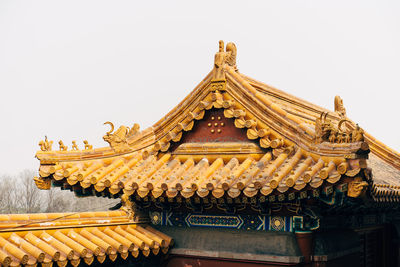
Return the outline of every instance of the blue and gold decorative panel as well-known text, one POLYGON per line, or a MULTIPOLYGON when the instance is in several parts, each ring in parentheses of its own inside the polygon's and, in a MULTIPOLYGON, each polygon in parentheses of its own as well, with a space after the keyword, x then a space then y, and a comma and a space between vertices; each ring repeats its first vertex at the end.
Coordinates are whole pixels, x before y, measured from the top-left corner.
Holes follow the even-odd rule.
POLYGON ((194 226, 205 227, 213 227, 234 228, 239 229, 243 226, 243 221, 240 216, 234 216, 236 215, 231 216, 227 215, 213 215, 193 214, 188 214, 185 219, 186 224, 190 227, 196 227, 194 226))
POLYGON ((154 225, 185 227, 211 227, 220 228, 243 229, 249 230, 272 231, 284 231, 291 232, 296 230, 303 226, 302 222, 303 216, 295 216, 295 222, 292 216, 277 216, 255 215, 212 215, 214 214, 178 213, 162 211, 162 212, 150 212, 150 219, 154 225))

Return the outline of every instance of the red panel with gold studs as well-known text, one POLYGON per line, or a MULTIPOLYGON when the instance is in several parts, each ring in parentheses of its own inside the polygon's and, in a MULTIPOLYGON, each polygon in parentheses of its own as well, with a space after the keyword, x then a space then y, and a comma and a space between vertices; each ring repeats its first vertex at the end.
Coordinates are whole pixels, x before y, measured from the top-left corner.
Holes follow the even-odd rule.
POLYGON ((196 122, 193 128, 193 130, 184 135, 180 143, 213 142, 250 142, 246 135, 246 131, 242 129, 235 127, 233 120, 225 117, 224 118, 223 109, 212 109, 207 111, 203 119, 203 120, 196 122))

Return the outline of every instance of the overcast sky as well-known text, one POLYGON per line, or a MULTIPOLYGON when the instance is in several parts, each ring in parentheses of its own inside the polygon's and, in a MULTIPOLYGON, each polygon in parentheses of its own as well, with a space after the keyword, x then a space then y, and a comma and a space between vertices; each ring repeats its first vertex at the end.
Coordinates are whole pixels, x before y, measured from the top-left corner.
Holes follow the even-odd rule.
POLYGON ((56 143, 60 139, 70 146, 71 141, 87 139, 96 147, 108 146, 101 138, 108 129, 103 123, 111 120, 117 127, 122 124, 130 126, 136 121, 143 129, 151 125, 164 115, 191 91, 212 68, 214 55, 218 48, 218 40, 234 41, 238 49, 237 61, 240 72, 280 89, 326 108, 333 109, 334 95, 342 96, 349 117, 387 145, 400 151, 399 95, 400 83, 400 1, 394 1, 192 1, 2 1, 0 3, 0 173, 16 174, 24 168, 37 169, 40 163, 34 158, 40 140, 46 135, 56 143))

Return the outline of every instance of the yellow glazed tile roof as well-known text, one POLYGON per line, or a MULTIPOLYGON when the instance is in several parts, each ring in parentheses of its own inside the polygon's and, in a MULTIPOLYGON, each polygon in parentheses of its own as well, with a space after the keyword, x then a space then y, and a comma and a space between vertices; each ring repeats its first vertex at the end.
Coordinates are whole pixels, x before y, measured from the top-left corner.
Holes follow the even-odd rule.
MULTIPOLYGON (((359 160, 349 164, 346 160, 340 159, 336 161, 328 158, 314 157, 300 149, 295 150, 283 149, 262 154, 257 157, 249 157, 240 160, 236 157, 218 157, 210 161, 206 156, 195 161, 193 156, 173 155, 169 153, 157 156, 151 155, 143 158, 143 153, 138 152, 111 160, 101 160, 78 162, 68 162, 50 167, 46 166, 41 166, 41 174, 47 177, 73 185, 77 185, 86 189, 92 187, 98 192, 106 192, 112 195, 122 193, 129 195, 136 194, 143 198, 148 195, 157 198, 163 195, 173 198, 179 195, 188 198, 196 194, 201 197, 212 195, 218 198, 226 194, 233 198, 239 196, 242 192, 245 196, 252 197, 260 193, 266 196, 275 191, 281 193, 287 192, 288 190, 299 191, 308 186, 313 189, 319 187, 324 183, 334 184, 343 176, 356 176, 361 170, 359 160)), ((37 181, 46 180, 50 178, 36 178, 37 181)))
POLYGON ((96 261, 102 264, 107 258, 114 262, 118 257, 125 259, 130 255, 136 258, 141 254, 147 257, 152 254, 166 253, 173 240, 149 226, 130 222, 125 212, 121 211, 103 212, 63 213, 37 214, 8 214, 0 215, 0 266, 35 266, 39 264, 43 266, 53 266, 51 265, 66 266, 69 262, 72 266, 76 266, 83 262, 89 265, 96 261))
MULTIPOLYGON (((111 194, 136 194, 141 197, 151 195, 156 198, 162 195, 170 197, 180 195, 187 198, 196 195, 203 197, 209 195, 220 197, 227 194, 231 197, 276 194, 317 188, 329 184, 339 183, 342 178, 347 178, 347 183, 361 175, 365 179, 362 170, 367 168, 367 159, 369 151, 395 168, 400 169, 400 155, 384 145, 362 130, 362 139, 347 140, 359 127, 347 117, 343 102, 339 97, 335 97, 335 111, 329 111, 250 78, 238 72, 236 65, 236 49, 233 43, 228 44, 225 52, 220 42, 220 50, 215 56, 214 68, 182 102, 152 126, 142 131, 135 125, 131 128, 123 126, 114 131, 114 124, 107 122, 112 128, 103 138, 109 143, 110 147, 92 149, 86 142, 84 150, 76 148, 68 151, 60 144, 60 151, 51 149, 51 143, 46 140, 40 142, 41 150, 35 155, 40 161, 39 177, 34 179, 39 188, 48 189, 52 181, 74 189, 111 194), (201 142, 196 145, 184 143, 185 136, 195 129, 196 124, 202 122, 209 111, 221 111, 222 116, 244 132, 247 142, 233 142, 218 146, 214 143, 201 142), (322 139, 320 124, 322 119, 330 125, 332 132, 336 132, 332 140, 322 139)), ((397 175, 395 180, 400 181, 397 175)))

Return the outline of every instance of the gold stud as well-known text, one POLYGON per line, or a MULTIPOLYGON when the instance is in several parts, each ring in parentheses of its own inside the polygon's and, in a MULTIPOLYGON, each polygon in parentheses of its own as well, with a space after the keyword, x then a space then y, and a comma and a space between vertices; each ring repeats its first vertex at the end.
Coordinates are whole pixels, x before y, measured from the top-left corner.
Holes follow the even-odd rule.
POLYGON ((213 125, 210 123, 208 123, 208 127, 211 127, 213 125))
POLYGON ((217 132, 220 133, 221 133, 221 129, 218 129, 217 132))
POLYGON ((216 131, 213 129, 212 128, 211 133, 214 133, 216 131))
POLYGON ((224 123, 220 123, 221 126, 223 127, 225 124, 224 123))
POLYGON ((219 115, 218 120, 221 120, 221 117, 219 115))
POLYGON ((218 125, 218 123, 216 123, 213 125, 217 127, 218 125))
POLYGON ((211 120, 214 120, 215 118, 216 117, 211 117, 211 120))

